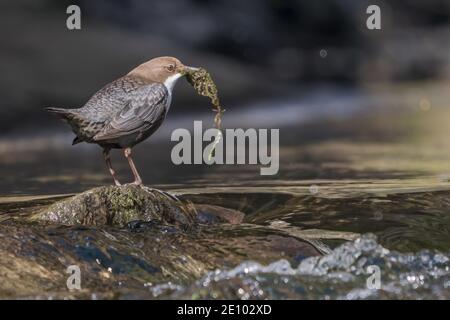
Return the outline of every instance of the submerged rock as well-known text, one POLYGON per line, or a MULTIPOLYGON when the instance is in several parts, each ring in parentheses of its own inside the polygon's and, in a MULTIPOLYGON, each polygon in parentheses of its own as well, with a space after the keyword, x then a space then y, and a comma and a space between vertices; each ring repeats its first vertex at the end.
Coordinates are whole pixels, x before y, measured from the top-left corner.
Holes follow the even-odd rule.
POLYGON ((197 219, 200 223, 211 224, 222 223, 239 224, 243 221, 245 214, 239 211, 215 205, 205 204, 193 204, 197 212, 197 219))

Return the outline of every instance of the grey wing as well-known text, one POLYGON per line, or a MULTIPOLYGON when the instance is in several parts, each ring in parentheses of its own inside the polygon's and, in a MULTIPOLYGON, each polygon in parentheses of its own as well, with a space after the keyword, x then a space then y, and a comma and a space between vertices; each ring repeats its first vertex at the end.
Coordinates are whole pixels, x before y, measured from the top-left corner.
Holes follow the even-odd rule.
POLYGON ((140 131, 142 132, 149 129, 165 115, 168 96, 167 88, 162 83, 155 83, 143 86, 134 91, 129 93, 125 101, 124 106, 100 132, 93 137, 95 141, 109 140, 135 133, 140 131))
POLYGON ((108 122, 114 114, 121 111, 124 107, 129 94, 145 85, 143 82, 131 77, 125 76, 110 83, 94 94, 89 100, 81 109, 77 109, 77 112, 82 116, 91 121, 100 122, 108 122))

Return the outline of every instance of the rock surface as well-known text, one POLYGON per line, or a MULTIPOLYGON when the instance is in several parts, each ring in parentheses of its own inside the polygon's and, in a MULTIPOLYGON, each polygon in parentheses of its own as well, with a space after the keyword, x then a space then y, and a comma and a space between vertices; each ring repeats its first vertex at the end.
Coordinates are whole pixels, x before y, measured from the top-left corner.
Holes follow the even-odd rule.
POLYGON ((46 221, 66 225, 86 225, 99 226, 103 225, 124 226, 134 221, 155 222, 186 228, 190 227, 196 223, 240 223, 245 215, 241 212, 217 206, 203 204, 195 205, 187 201, 182 202, 175 197, 163 191, 132 185, 124 186, 106 186, 95 188, 69 198, 62 200, 42 209, 31 217, 31 221, 46 221))
POLYGON ((103 225, 124 226, 131 222, 136 220, 145 222, 154 221, 170 224, 182 227, 188 227, 193 224, 197 214, 194 207, 188 203, 183 203, 176 198, 162 191, 133 185, 119 186, 105 186, 92 189, 64 200, 59 201, 40 211, 31 217, 31 220, 47 221, 67 225, 88 225, 99 226, 103 225))
POLYGON ((210 271, 221 268, 232 268, 247 259, 265 263, 284 258, 295 264, 306 257, 322 255, 316 246, 305 240, 274 228, 245 223, 244 214, 238 211, 210 204, 194 204, 185 199, 181 202, 175 197, 158 190, 127 185, 122 187, 111 186, 99 187, 65 199, 32 207, 32 212, 5 216, 0 222, 0 298, 82 298, 86 299, 111 298, 157 298, 159 291, 191 283, 210 271), (81 290, 71 290, 66 286, 70 273, 66 270, 70 266, 77 266, 81 273, 81 290))

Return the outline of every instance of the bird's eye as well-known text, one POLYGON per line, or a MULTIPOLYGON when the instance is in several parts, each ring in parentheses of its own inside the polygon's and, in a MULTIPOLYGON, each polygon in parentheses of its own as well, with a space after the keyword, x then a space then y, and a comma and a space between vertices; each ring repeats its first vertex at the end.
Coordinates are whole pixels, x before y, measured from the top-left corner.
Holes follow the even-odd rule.
POLYGON ((175 70, 175 65, 171 64, 167 66, 167 70, 170 72, 174 72, 175 70))

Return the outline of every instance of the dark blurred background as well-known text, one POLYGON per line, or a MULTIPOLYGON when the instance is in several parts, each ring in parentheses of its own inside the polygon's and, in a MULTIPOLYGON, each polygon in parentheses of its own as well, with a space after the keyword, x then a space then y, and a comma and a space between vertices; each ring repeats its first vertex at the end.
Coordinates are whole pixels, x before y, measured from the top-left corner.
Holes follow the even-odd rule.
MULTIPOLYGON (((160 55, 177 56, 185 65, 206 67, 215 79, 223 105, 227 110, 223 119, 224 128, 280 128, 280 172, 274 176, 259 176, 259 166, 177 166, 171 163, 170 152, 175 143, 169 140, 174 128, 192 129, 194 120, 203 120, 204 128, 213 125, 211 107, 206 98, 198 96, 185 80, 177 84, 168 118, 155 134, 133 150, 136 162, 146 183, 150 185, 175 184, 185 186, 223 184, 255 185, 257 181, 274 180, 273 185, 293 184, 306 179, 369 179, 443 175, 449 172, 450 145, 448 119, 450 110, 450 0, 398 0, 394 1, 336 0, 307 1, 277 0, 182 0, 160 1, 128 0, 89 0, 73 1, 51 0, 0 1, 0 178, 0 194, 50 194, 79 191, 111 182, 98 146, 87 144, 71 145, 74 135, 66 124, 43 111, 44 106, 79 108, 100 88, 145 61, 160 55), (67 7, 73 3, 81 7, 81 30, 67 30, 67 7), (367 7, 374 4, 381 8, 381 30, 367 30, 367 7)), ((129 167, 120 152, 114 151, 112 157, 122 182, 130 179, 129 167)))
MULTIPOLYGON (((253 101, 305 92, 319 83, 340 86, 360 87, 372 83, 448 79, 450 75, 450 0, 410 0, 388 1, 336 0, 312 1, 272 0, 188 0, 154 1, 128 0, 106 1, 16 0, 0 4, 1 63, 0 84, 1 107, 0 112, 0 134, 15 133, 22 127, 47 126, 57 125, 53 119, 41 111, 44 106, 79 107, 99 88, 142 62, 159 55, 174 55, 188 65, 204 66, 210 70, 217 82, 224 105, 243 104, 253 101), (66 27, 66 8, 71 4, 80 5, 82 12, 82 30, 69 31, 66 27), (382 15, 382 30, 368 30, 366 26, 366 7, 371 4, 380 5, 382 15)), ((186 110, 205 109, 205 103, 185 83, 177 86, 172 114, 185 114, 186 110)))

